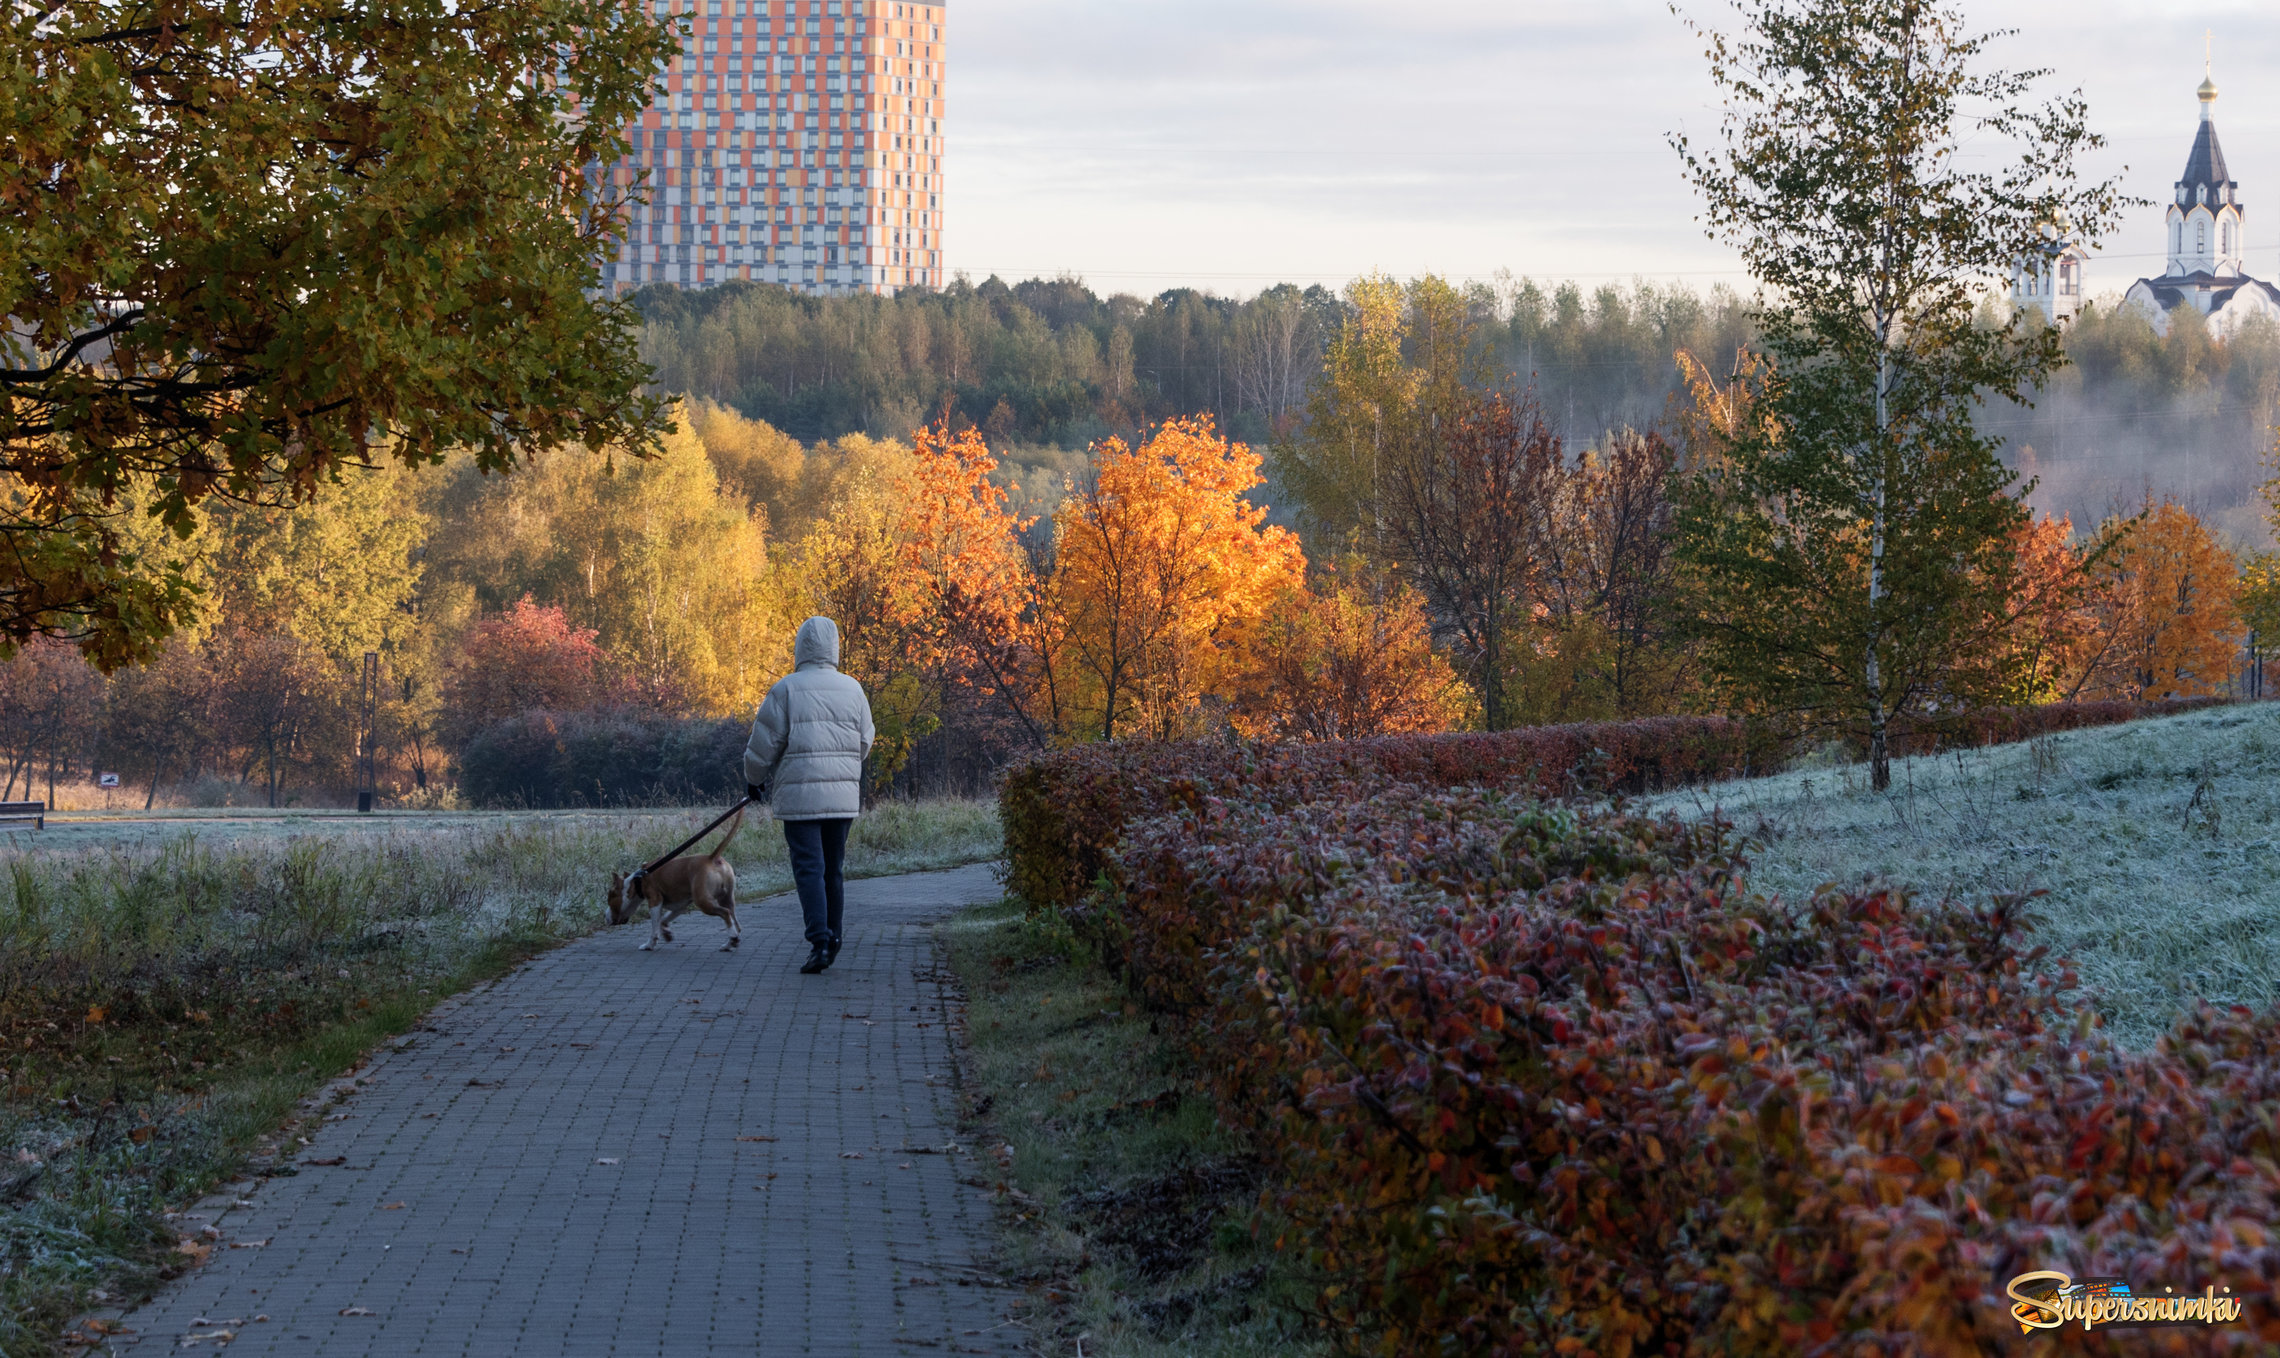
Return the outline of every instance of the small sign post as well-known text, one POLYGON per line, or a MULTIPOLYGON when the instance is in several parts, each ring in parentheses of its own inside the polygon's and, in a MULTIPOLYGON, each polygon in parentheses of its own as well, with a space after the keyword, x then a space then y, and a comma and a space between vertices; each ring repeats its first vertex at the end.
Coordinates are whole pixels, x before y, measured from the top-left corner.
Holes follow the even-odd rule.
POLYGON ((98 772, 98 785, 105 791, 105 811, 111 809, 111 792, 122 784, 120 774, 113 772, 98 772))

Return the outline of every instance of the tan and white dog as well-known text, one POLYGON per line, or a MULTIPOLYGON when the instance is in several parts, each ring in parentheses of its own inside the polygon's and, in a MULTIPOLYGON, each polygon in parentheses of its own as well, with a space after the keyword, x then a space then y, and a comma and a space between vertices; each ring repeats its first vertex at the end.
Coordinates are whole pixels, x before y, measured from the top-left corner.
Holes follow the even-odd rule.
POLYGON ((726 848, 742 826, 742 809, 709 855, 675 858, 651 870, 630 875, 613 871, 607 898, 609 924, 614 926, 630 923, 642 902, 648 905, 652 926, 651 938, 640 950, 653 950, 660 941, 672 941, 669 924, 692 909, 725 920, 730 934, 723 952, 739 947, 740 929, 736 914, 734 869, 723 856, 726 848))

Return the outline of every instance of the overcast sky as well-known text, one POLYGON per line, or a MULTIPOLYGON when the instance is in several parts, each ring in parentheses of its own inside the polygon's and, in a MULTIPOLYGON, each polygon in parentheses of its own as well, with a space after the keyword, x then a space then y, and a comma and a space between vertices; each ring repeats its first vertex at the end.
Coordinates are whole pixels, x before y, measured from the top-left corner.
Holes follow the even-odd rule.
MULTIPOLYGON (((1274 280, 1339 283, 1370 270, 1487 279, 1500 269, 1541 278, 1743 281, 1728 250, 1704 238, 1664 134, 1678 128, 1709 134, 1718 116, 1697 43, 1663 4, 1620 0, 949 0, 948 263, 976 279, 1078 273, 1099 290, 1150 294, 1181 284, 1245 295, 1274 280)), ((1986 0, 1966 7, 1979 25, 2020 30, 1998 46, 2003 65, 2054 67, 2046 89, 2081 88, 2110 146, 2095 170, 2127 168, 2126 187, 2157 205, 2136 210, 2091 266, 2091 291, 2117 290, 2161 265, 2161 201, 2182 169, 2195 127, 2205 28, 2214 30, 2218 130, 2246 206, 2249 272, 2280 281, 2280 3, 2231 0, 2195 5, 2107 0, 1986 0)), ((1724 4, 1687 0, 1687 13, 1730 27, 1724 4)))

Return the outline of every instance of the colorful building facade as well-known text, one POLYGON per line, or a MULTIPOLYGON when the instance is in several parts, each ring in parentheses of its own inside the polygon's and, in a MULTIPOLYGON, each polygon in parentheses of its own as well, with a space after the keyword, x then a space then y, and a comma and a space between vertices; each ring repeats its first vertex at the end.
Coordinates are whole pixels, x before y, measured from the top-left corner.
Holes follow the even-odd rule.
POLYGON ((602 265, 602 285, 613 292, 662 282, 697 288, 743 278, 815 293, 885 292, 942 285, 945 6, 885 0, 639 0, 654 17, 679 19, 681 55, 658 74, 650 107, 628 132, 632 153, 605 171, 624 192, 644 184, 619 252, 602 265))

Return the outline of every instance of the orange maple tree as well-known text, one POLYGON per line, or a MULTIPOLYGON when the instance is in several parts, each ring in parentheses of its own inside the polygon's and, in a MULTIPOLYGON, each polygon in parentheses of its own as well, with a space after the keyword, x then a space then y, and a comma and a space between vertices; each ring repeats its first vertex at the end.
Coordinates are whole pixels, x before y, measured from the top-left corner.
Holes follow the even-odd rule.
POLYGON ((2203 522, 2182 505, 2167 500, 2147 506, 2134 520, 2106 524, 2103 555, 2092 565, 2086 605, 2090 642, 2079 650, 2070 696, 2143 700, 2212 694, 2228 685, 2238 656, 2242 629, 2236 604, 2239 568, 2203 522))
POLYGON ((1445 730, 1465 722, 1471 696, 1445 658, 1434 650, 1422 599, 1413 588, 1358 556, 1322 568, 1309 588, 1290 591, 1276 601, 1258 630, 1251 679, 1239 696, 1238 726, 1248 735, 1264 738, 1336 740, 1383 734, 1445 730))
POLYGON ((1057 517, 1057 559, 1051 593, 1064 648, 1055 669, 1073 737, 1113 739, 1120 734, 1173 738, 1227 715, 1252 674, 1259 630, 1278 599, 1304 585, 1304 558, 1294 534, 1265 522, 1268 511, 1245 497, 1263 482, 1258 454, 1219 435, 1208 416, 1166 422, 1136 448, 1112 438, 1097 447, 1094 471, 1071 494, 1057 517))
POLYGON ((974 426, 953 432, 945 424, 917 430, 900 548, 907 605, 922 620, 916 629, 937 665, 1000 702, 1038 747, 1050 744, 1063 727, 1057 682, 1062 634, 1048 573, 1025 545, 1035 521, 1012 512, 1007 491, 989 479, 999 464, 974 426))

